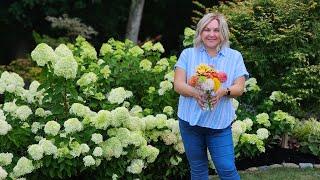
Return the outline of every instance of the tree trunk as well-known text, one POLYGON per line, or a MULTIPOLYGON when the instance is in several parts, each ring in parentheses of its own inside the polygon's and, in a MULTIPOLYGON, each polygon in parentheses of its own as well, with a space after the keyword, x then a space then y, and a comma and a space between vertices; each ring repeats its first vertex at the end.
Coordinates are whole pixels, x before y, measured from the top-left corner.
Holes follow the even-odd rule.
POLYGON ((144 6, 145 0, 132 0, 130 10, 129 17, 127 25, 126 34, 126 38, 136 43, 138 42, 138 38, 140 26, 141 21, 142 17, 143 8, 144 6))
POLYGON ((286 133, 282 135, 281 147, 287 149, 289 149, 289 147, 288 143, 289 137, 287 133, 286 133))

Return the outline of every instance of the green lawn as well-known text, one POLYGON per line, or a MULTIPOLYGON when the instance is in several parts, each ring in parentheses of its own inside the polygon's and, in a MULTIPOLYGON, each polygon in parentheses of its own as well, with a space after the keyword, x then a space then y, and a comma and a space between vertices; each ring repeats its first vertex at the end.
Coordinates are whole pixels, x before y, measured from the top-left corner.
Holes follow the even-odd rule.
MULTIPOLYGON (((241 180, 320 180, 320 169, 305 169, 285 168, 278 168, 274 169, 270 169, 265 171, 247 172, 240 172, 241 180)), ((216 176, 214 176, 214 177, 209 180, 216 180, 220 179, 216 176)))

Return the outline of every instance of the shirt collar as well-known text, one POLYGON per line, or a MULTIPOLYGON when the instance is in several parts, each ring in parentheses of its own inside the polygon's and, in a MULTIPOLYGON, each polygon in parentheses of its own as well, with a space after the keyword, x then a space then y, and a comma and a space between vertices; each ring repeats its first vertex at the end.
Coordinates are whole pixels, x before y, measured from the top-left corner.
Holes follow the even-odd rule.
MULTIPOLYGON (((226 49, 228 48, 224 47, 221 47, 223 48, 219 50, 221 51, 218 52, 218 56, 219 55, 225 56, 226 54, 226 49)), ((200 52, 206 52, 206 50, 204 46, 202 44, 199 48, 200 52)))

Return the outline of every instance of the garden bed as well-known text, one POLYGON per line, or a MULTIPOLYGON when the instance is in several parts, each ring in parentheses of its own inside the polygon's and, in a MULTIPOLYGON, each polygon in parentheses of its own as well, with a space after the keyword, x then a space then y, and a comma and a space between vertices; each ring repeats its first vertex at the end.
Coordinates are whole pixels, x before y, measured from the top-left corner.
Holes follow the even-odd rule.
POLYGON ((273 147, 272 149, 268 149, 267 148, 266 153, 260 154, 260 155, 253 158, 249 158, 241 159, 236 161, 236 165, 238 170, 244 170, 251 167, 257 167, 267 165, 286 163, 293 163, 297 164, 301 163, 305 163, 320 164, 320 158, 316 156, 309 154, 302 153, 298 151, 291 149, 286 149, 279 147, 273 147))

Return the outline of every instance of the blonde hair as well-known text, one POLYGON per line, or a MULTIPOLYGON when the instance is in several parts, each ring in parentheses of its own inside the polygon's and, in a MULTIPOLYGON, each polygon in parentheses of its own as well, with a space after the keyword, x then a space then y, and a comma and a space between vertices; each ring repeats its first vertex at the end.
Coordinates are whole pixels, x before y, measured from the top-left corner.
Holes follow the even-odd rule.
POLYGON ((205 15, 204 15, 200 21, 198 22, 194 39, 194 47, 198 47, 202 45, 203 45, 203 43, 201 39, 201 34, 203 30, 207 25, 209 23, 213 20, 217 20, 219 24, 219 28, 220 34, 221 43, 218 45, 217 50, 218 51, 223 47, 229 47, 229 32, 228 25, 226 19, 223 14, 217 13, 209 13, 205 15))

